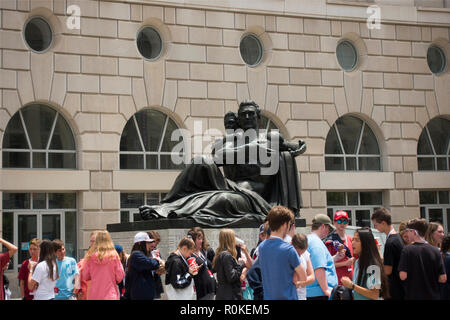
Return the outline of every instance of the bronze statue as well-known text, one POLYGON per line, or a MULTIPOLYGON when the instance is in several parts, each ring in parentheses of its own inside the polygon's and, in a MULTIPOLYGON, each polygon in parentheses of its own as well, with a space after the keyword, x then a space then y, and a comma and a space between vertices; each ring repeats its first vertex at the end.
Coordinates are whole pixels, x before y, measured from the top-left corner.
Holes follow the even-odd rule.
POLYGON ((300 188, 295 157, 306 151, 306 144, 301 140, 297 143, 286 141, 280 133, 276 131, 260 134, 259 130, 260 114, 260 107, 255 102, 244 102, 239 105, 238 113, 228 112, 224 118, 224 123, 227 133, 225 137, 216 141, 213 146, 211 156, 203 156, 199 158, 194 158, 178 176, 172 188, 160 205, 152 206, 145 205, 139 208, 141 216, 144 220, 156 218, 171 218, 188 217, 203 225, 219 227, 238 225, 242 221, 250 221, 263 222, 270 209, 277 204, 289 207, 298 217, 301 206, 300 188), (223 167, 224 175, 220 171, 219 167, 223 167))

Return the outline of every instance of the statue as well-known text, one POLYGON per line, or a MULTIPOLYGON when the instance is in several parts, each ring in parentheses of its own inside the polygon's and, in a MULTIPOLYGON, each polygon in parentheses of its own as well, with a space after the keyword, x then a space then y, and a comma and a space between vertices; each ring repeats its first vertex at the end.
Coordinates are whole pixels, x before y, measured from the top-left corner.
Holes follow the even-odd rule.
POLYGON ((263 134, 259 134, 260 108, 255 102, 242 102, 239 107, 238 113, 228 112, 224 118, 224 123, 227 133, 225 137, 214 142, 212 149, 212 155, 195 158, 178 176, 171 190, 162 201, 160 205, 150 206, 146 205, 139 208, 141 216, 144 220, 152 219, 190 217, 201 225, 220 227, 230 227, 245 221, 263 222, 267 214, 274 205, 282 205, 288 207, 298 216, 301 206, 301 199, 298 175, 295 157, 306 151, 306 144, 301 140, 297 143, 286 141, 278 131, 273 131, 263 134), (222 166, 224 174, 220 171, 222 166))

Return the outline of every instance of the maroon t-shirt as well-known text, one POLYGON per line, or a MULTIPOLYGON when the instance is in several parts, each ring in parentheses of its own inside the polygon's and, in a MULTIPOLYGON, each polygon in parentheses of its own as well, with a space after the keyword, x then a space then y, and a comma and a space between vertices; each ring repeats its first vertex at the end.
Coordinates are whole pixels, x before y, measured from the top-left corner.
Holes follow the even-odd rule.
POLYGON ((0 254, 0 300, 4 300, 4 296, 3 279, 3 269, 7 264, 9 262, 10 258, 9 252, 5 252, 0 254))
POLYGON ((28 259, 23 262, 19 271, 18 278, 20 280, 24 281, 24 288, 25 300, 33 300, 34 296, 29 294, 31 293, 30 292, 28 288, 28 283, 29 271, 28 267, 29 263, 29 259, 28 259))

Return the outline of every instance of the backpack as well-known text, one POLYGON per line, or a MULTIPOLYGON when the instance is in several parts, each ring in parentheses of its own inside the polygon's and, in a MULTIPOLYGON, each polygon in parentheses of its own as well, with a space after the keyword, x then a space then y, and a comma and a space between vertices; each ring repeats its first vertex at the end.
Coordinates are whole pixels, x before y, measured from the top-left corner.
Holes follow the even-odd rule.
POLYGON ((331 293, 329 301, 330 300, 353 300, 353 295, 352 290, 347 288, 347 287, 340 285, 336 285, 333 289, 331 293))

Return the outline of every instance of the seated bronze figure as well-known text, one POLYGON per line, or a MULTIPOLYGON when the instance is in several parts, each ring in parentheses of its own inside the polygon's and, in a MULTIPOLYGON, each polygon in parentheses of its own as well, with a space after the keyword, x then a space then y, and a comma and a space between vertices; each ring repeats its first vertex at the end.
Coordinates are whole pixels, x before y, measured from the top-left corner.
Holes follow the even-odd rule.
POLYGON ((160 205, 150 206, 146 205, 139 208, 141 216, 144 220, 163 218, 173 218, 188 217, 194 219, 199 225, 219 227, 233 226, 245 221, 263 222, 270 209, 276 205, 288 206, 298 217, 301 206, 301 200, 299 180, 295 157, 305 152, 306 144, 301 140, 297 143, 286 141, 278 131, 273 131, 266 133, 259 133, 260 107, 255 102, 242 102, 239 107, 237 115, 231 112, 227 113, 224 118, 224 123, 227 133, 225 137, 216 141, 213 146, 211 155, 194 158, 178 176, 171 190, 162 201, 160 205), (219 169, 222 166, 224 174, 219 169))

